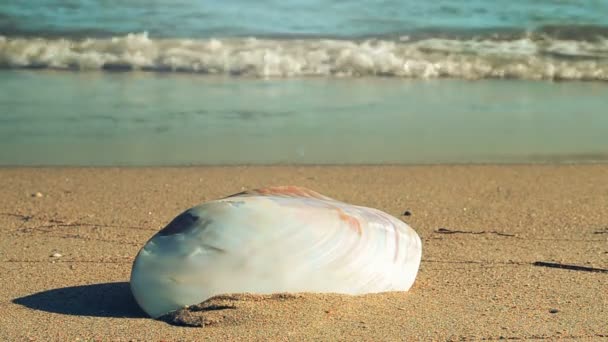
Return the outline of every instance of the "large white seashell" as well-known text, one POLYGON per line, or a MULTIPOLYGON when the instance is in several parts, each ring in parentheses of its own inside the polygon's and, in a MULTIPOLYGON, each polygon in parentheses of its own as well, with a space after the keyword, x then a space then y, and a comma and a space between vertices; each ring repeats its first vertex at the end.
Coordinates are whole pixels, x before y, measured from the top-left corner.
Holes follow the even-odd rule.
POLYGON ((414 230, 403 222, 379 210, 347 204, 324 196, 305 188, 289 186, 253 190, 203 204, 185 211, 150 239, 135 258, 131 275, 131 289, 138 304, 153 318, 183 307, 199 303, 215 295, 228 293, 325 292, 356 294, 408 290, 414 282, 421 259, 421 240, 414 230))

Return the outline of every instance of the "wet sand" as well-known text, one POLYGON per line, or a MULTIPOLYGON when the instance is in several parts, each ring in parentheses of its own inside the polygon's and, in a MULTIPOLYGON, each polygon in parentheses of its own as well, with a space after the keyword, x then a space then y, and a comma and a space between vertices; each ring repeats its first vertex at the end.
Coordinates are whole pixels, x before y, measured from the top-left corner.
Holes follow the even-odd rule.
POLYGON ((0 271, 2 275, 0 329, 0 340, 184 340, 410 340, 553 339, 604 340, 608 335, 608 165, 536 165, 484 166, 214 167, 150 168, 0 168, 0 271), (145 317, 132 299, 128 285, 132 259, 147 239, 183 210, 201 202, 249 189, 271 185, 301 185, 346 202, 379 208, 408 222, 423 239, 423 260, 417 281, 409 292, 354 296, 307 294, 272 296, 232 295, 213 299, 209 304, 215 309, 198 313, 206 324, 204 328, 178 327, 145 317), (552 267, 571 264, 570 269, 552 267))

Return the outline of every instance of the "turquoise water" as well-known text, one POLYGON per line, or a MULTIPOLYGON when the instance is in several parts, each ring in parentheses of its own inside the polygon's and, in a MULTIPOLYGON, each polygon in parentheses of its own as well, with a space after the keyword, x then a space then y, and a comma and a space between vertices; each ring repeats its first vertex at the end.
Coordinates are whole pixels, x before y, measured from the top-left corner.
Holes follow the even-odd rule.
POLYGON ((354 37, 433 33, 441 32, 448 35, 463 33, 511 31, 518 32, 537 29, 550 25, 557 25, 563 28, 582 25, 604 27, 608 24, 608 0, 559 1, 553 0, 515 0, 511 1, 453 0, 425 1, 403 0, 365 1, 319 0, 262 0, 258 1, 234 0, 208 2, 187 0, 157 1, 135 0, 121 2, 92 0, 30 0, 26 1, 4 1, 0 3, 0 31, 8 35, 54 36, 69 37, 114 36, 146 31, 153 37, 198 38, 237 36, 277 36, 354 37))
POLYGON ((275 163, 318 164, 375 163, 561 162, 608 161, 608 0, 420 1, 265 0, 257 1, 176 1, 33 0, 29 1, 0 1, 0 165, 154 165, 275 163))
POLYGON ((80 71, 103 70, 173 72, 255 77, 371 77, 483 79, 567 80, 608 81, 608 0, 561 1, 549 0, 483 1, 343 1, 339 0, 289 1, 225 1, 221 2, 133 0, 119 4, 107 1, 33 0, 0 2, 0 68, 26 68, 80 71))
POLYGON ((234 79, 227 77, 202 77, 186 74, 122 73, 78 73, 23 71, 0 71, 3 90, 0 95, 0 165, 125 165, 252 164, 294 163, 298 164, 523 162, 554 162, 607 161, 608 154, 608 116, 606 112, 606 87, 603 83, 575 82, 556 83, 520 81, 405 80, 384 78, 334 79, 234 79))

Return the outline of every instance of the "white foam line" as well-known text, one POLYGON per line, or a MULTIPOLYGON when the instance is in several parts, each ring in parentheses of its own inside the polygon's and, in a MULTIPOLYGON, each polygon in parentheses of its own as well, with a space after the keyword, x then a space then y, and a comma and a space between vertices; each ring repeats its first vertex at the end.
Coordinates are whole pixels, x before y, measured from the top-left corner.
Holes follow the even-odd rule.
POLYGON ((432 39, 411 42, 405 41, 373 40, 357 41, 318 39, 281 40, 248 38, 244 39, 151 39, 145 32, 107 39, 88 39, 82 40, 31 38, 8 38, 0 35, 0 68, 39 68, 85 70, 120 69, 129 70, 172 71, 264 77, 321 76, 388 76, 410 78, 431 78, 446 77, 468 79, 499 78, 581 80, 608 80, 608 40, 598 40, 594 42, 523 38, 508 41, 432 39))

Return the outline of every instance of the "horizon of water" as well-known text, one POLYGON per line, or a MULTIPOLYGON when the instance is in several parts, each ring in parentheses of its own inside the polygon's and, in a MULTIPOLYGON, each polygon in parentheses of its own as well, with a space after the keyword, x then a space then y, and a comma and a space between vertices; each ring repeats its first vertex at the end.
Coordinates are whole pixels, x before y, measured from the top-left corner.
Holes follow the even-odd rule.
POLYGON ((608 33, 608 2, 601 0, 564 1, 550 0, 516 0, 505 3, 477 0, 463 1, 441 0, 430 2, 407 0, 388 0, 373 2, 358 0, 349 1, 335 0, 262 0, 254 2, 243 0, 232 0, 210 3, 189 0, 153 1, 134 0, 117 6, 115 2, 92 0, 31 0, 26 3, 13 1, 0 3, 0 32, 8 36, 100 38, 125 35, 129 33, 148 32, 154 37, 167 38, 277 37, 374 38, 410 35, 440 35, 456 37, 505 32, 517 33, 536 31, 553 32, 565 37, 562 33, 569 33, 570 37, 591 37, 608 33))

